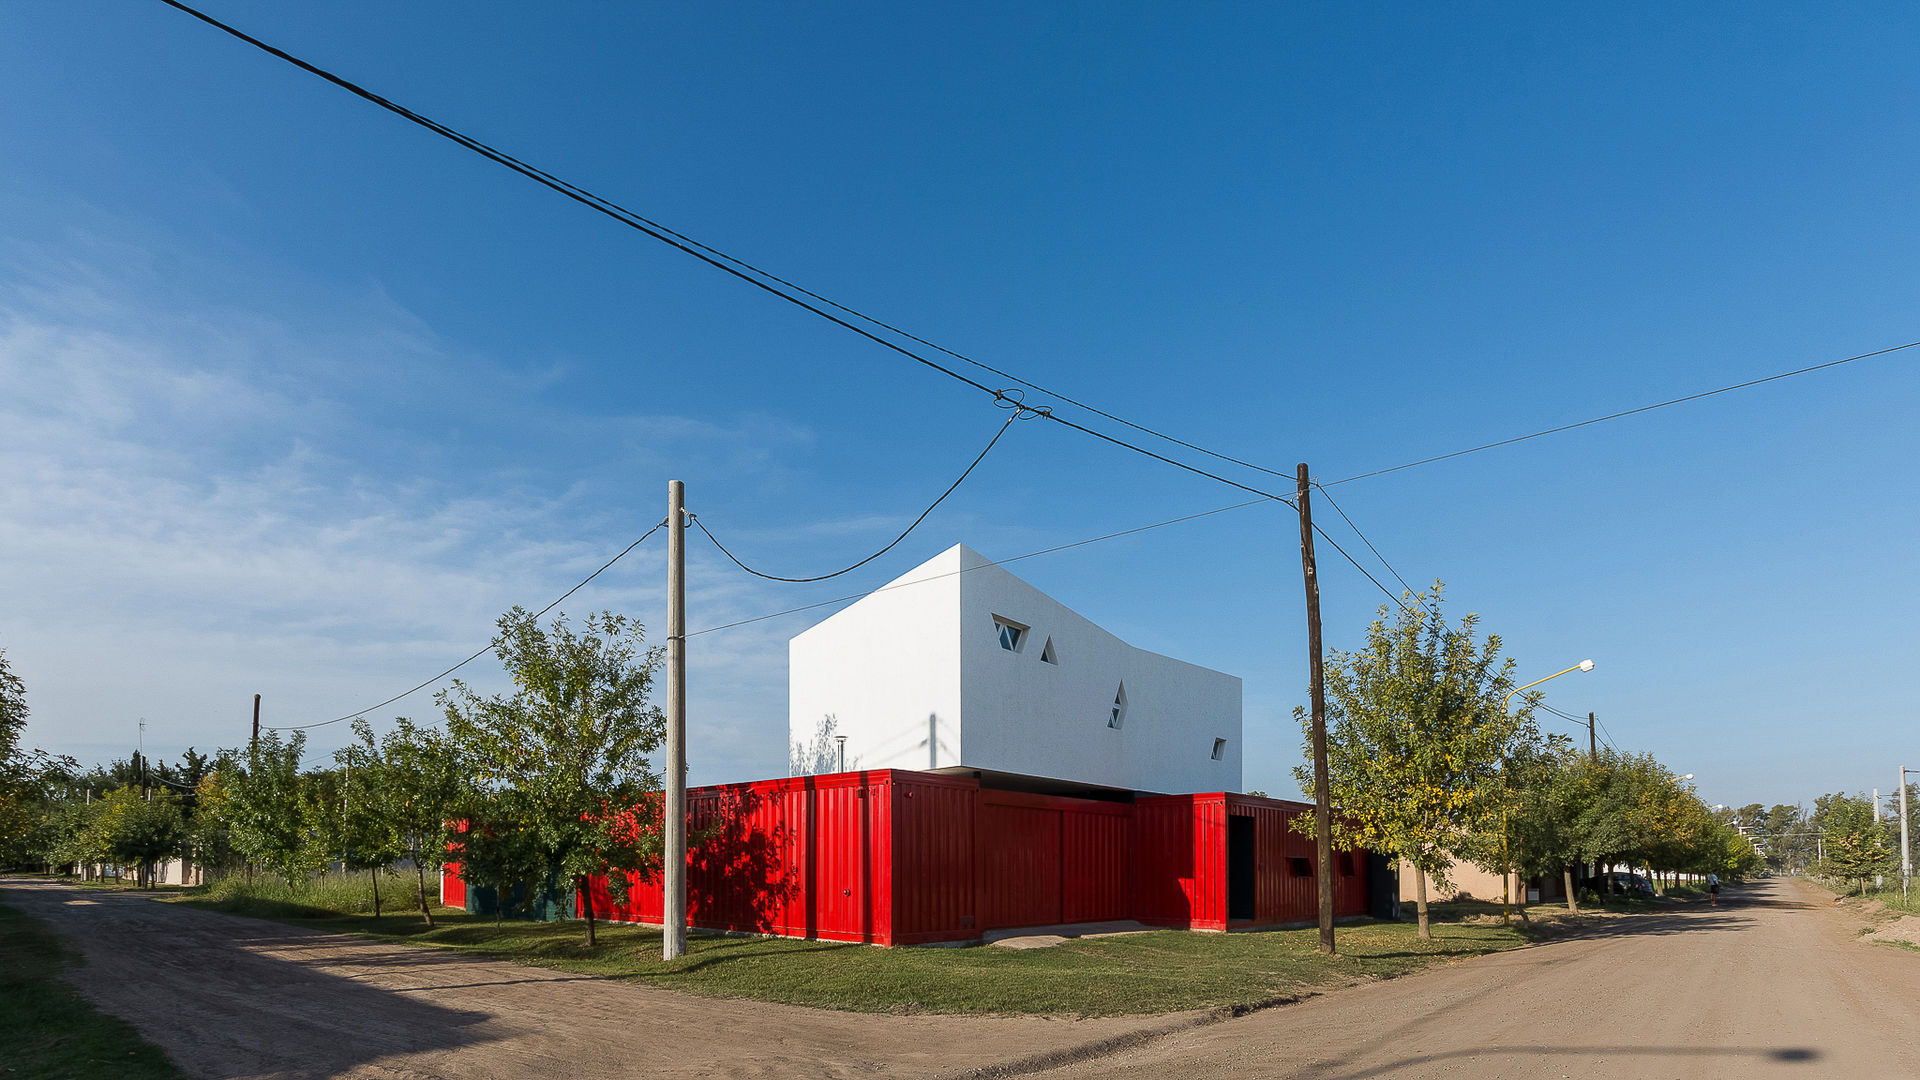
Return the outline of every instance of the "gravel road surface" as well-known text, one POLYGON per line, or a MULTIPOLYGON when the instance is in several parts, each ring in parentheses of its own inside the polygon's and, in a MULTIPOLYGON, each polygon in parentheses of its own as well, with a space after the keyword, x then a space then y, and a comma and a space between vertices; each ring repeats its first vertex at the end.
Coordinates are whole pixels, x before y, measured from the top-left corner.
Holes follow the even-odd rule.
POLYGON ((875 1016, 712 999, 425 949, 385 944, 153 902, 148 898, 15 880, 0 885, 6 901, 48 921, 81 945, 88 962, 71 976, 86 996, 133 1023, 193 1075, 223 1078, 787 1077, 1037 1075, 1055 1080, 1100 1077, 1313 1078, 1323 1080, 1636 1076, 1715 1080, 1920 1078, 1920 954, 1860 940, 1861 923, 1804 882, 1774 879, 1729 892, 1718 908, 1699 904, 1629 919, 1596 920, 1590 935, 1469 961, 1213 1024, 1200 1015, 1104 1020, 875 1016))
POLYGON ((1836 909, 1830 895, 1795 879, 1769 879, 1724 893, 1717 908, 1693 903, 1663 914, 1608 920, 1596 935, 1498 954, 1387 982, 1364 985, 1230 1022, 1169 1036, 1142 1048, 1042 1073, 1046 1080, 1167 1077, 1428 1080, 1631 1077, 1697 1080, 1913 1080, 1920 1077, 1920 954, 1860 940, 1861 920, 1836 909))
POLYGON ((15 879, 0 883, 0 900, 47 921, 82 949, 86 962, 69 975, 81 992, 104 1010, 128 1020, 190 1074, 201 1077, 300 1080, 307 1078, 570 1078, 943 1076, 1182 1023, 1181 1017, 1083 1020, 864 1015, 742 1001, 720 1001, 624 983, 480 959, 445 950, 394 945, 157 902, 148 897, 15 879))

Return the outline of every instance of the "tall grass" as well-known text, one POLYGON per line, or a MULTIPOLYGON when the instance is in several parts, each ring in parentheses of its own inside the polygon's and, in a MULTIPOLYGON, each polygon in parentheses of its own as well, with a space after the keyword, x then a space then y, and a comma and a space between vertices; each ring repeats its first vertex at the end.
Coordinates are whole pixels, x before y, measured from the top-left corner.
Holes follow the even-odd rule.
MULTIPOLYGON (((371 872, 329 872, 292 884, 272 875, 256 873, 250 883, 244 875, 227 876, 186 892, 195 899, 232 913, 301 918, 323 918, 345 914, 370 914, 374 912, 374 892, 371 872)), ((380 880, 380 909, 383 914, 399 914, 420 909, 420 884, 413 872, 383 873, 380 880)), ((438 875, 429 875, 427 886, 429 903, 438 906, 438 875)))

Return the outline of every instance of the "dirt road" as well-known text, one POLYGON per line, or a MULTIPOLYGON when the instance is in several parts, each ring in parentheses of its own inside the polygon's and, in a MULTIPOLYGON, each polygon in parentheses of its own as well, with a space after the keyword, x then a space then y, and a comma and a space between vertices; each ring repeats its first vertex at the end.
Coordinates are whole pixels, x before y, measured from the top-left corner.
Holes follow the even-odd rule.
POLYGON ((1492 956, 1202 1027, 1186 1027, 1194 1017, 1077 1021, 999 1018, 868 1016, 745 1002, 723 1002, 431 950, 388 945, 161 904, 140 897, 7 881, 3 899, 49 921, 83 946, 88 961, 73 978, 88 997, 133 1023, 194 1075, 227 1078, 709 1077, 947 1076, 1036 1059, 1162 1030, 1182 1029, 1038 1075, 1059 1080, 1096 1077, 1509 1078, 1607 1076, 1822 1080, 1920 1077, 1920 955, 1856 940, 1857 925, 1815 890, 1794 881, 1769 881, 1730 893, 1720 905, 1604 922, 1594 935, 1492 956))
POLYGON ((444 1078, 773 1077, 939 1076, 1167 1025, 1170 1018, 1072 1021, 1043 1019, 874 1016, 738 1001, 715 1001, 667 991, 470 957, 443 950, 397 946, 155 902, 147 897, 15 880, 0 883, 0 899, 48 922, 82 948, 86 962, 70 976, 85 996, 131 1023, 195 1077, 286 1080, 313 1078, 444 1078))
POLYGON ((1044 1073, 1047 1080, 1169 1076, 1351 1080, 1390 1076, 1397 1080, 1628 1076, 1696 1080, 1764 1080, 1768 1078, 1887 1080, 1920 1078, 1920 955, 1857 940, 1858 921, 1834 910, 1828 895, 1795 880, 1769 880, 1729 892, 1715 909, 1699 903, 1665 914, 1610 921, 1602 934, 1492 956, 1390 982, 1372 984, 1157 1041, 1144 1048, 1044 1073))

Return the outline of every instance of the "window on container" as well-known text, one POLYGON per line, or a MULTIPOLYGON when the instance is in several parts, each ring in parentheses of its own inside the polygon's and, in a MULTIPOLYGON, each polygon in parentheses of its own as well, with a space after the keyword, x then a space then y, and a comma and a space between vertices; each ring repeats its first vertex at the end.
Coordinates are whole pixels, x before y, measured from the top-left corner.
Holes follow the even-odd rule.
POLYGON ((1290 876, 1298 878, 1308 878, 1313 876, 1313 872, 1311 860, 1305 857, 1289 857, 1287 860, 1290 876))
POLYGON ((1217 738, 1213 740, 1213 746, 1211 756, 1212 760, 1223 760, 1227 744, 1227 740, 1223 738, 1217 738))
POLYGON ((1337 856, 1337 867, 1340 875, 1346 877, 1356 876, 1354 857, 1351 852, 1339 852, 1337 856))
POLYGON ((1022 652, 1030 627, 996 615, 993 616, 1000 644, 1004 650, 1017 653, 1022 652))
POLYGON ((1127 698, 1123 683, 1116 689, 1116 694, 1110 707, 1107 726, 1112 729, 1120 729, 1124 723, 1127 711, 1127 698))
POLYGON ((1058 661, 1053 644, 1049 637, 1045 642, 1041 654, 1041 660, 1045 663, 1057 665, 1058 661))

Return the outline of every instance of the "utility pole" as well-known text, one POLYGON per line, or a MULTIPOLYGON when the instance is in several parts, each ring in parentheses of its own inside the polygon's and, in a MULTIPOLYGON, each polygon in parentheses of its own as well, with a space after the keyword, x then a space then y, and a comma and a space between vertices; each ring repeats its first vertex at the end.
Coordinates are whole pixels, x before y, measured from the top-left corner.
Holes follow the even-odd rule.
POLYGON ((685 713, 686 696, 684 542, 684 484, 677 479, 669 482, 668 539, 668 648, 667 759, 665 771, 664 842, 663 960, 682 958, 686 950, 686 780, 685 713))
POLYGON ((1911 853, 1909 837, 1909 815, 1907 805, 1907 771, 1903 764, 1899 769, 1899 785, 1896 790, 1900 811, 1901 870, 1903 902, 1907 900, 1912 876, 1911 853))
POLYGON ((260 717, 261 695, 256 693, 253 698, 252 736, 250 744, 250 749, 257 746, 260 728, 260 717))
POLYGON ((1597 740, 1595 734, 1595 726, 1596 720, 1594 711, 1589 712, 1588 722, 1590 746, 1590 760, 1597 762, 1597 740))
POLYGON ((1334 883, 1332 859, 1330 796, 1327 753, 1320 602, 1311 519, 1309 467, 1305 462, 1297 464, 1297 510, 1300 524, 1301 552, 1307 614, 1314 779, 1318 897, 1319 945, 1322 954, 1333 955, 1336 951, 1334 927, 1334 883))

